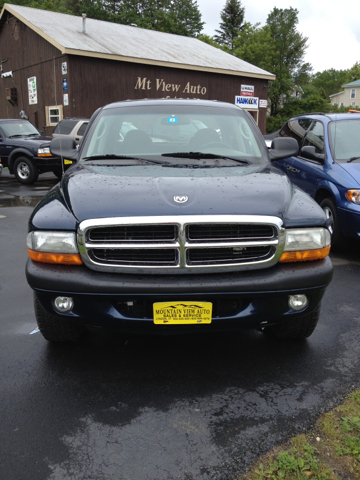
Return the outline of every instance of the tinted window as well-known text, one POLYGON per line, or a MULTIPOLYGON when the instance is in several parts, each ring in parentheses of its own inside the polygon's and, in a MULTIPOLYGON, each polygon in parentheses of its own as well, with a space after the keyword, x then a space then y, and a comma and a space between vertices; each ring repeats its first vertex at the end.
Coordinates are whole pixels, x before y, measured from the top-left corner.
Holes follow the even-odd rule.
POLYGON ((304 141, 303 146, 314 146, 317 154, 324 153, 324 127, 321 121, 314 121, 309 130, 304 141))
POLYGON ((360 156, 360 119, 353 120, 332 121, 329 125, 329 134, 330 146, 334 160, 341 161, 345 162, 352 158, 360 156))
POLYGON ((58 134, 66 135, 70 134, 74 127, 78 121, 76 120, 63 120, 59 122, 59 123, 55 128, 53 133, 58 134))
POLYGON ((172 154, 178 152, 200 152, 223 156, 243 158, 247 161, 268 162, 267 153, 256 128, 241 109, 206 107, 183 105, 178 105, 154 106, 142 108, 135 107, 129 108, 122 107, 103 110, 92 125, 83 150, 83 157, 106 155, 146 154, 151 155, 172 154))
POLYGON ((291 120, 285 124, 281 131, 280 130, 279 136, 295 138, 294 139, 299 143, 299 148, 306 133, 306 132, 311 124, 311 119, 297 119, 295 120, 291 120))
POLYGON ((1 123, 2 130, 4 131, 5 135, 9 137, 21 135, 27 136, 28 135, 40 135, 40 133, 30 122, 18 120, 20 121, 18 122, 1 123))
POLYGON ((83 136, 87 127, 88 123, 89 122, 84 122, 80 127, 77 132, 77 136, 83 136))

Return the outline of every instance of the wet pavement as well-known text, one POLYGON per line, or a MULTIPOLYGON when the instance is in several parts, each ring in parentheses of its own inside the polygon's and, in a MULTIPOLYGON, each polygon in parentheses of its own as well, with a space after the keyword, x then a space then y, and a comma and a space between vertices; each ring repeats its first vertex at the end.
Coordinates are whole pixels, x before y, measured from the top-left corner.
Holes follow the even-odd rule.
POLYGON ((296 434, 311 428, 319 414, 334 407, 352 390, 360 387, 359 369, 360 359, 360 247, 355 246, 342 254, 331 254, 335 267, 334 278, 324 297, 321 318, 315 333, 306 341, 289 343, 269 338, 257 332, 173 337, 137 337, 92 330, 78 343, 73 345, 50 345, 37 333, 29 335, 36 327, 32 303, 32 293, 25 280, 27 221, 35 204, 57 180, 52 174, 44 175, 34 186, 24 186, 11 179, 6 171, 0 178, 0 366, 1 372, 0 405, 0 479, 5 480, 86 480, 234 480, 240 478, 248 465, 276 445, 296 434))

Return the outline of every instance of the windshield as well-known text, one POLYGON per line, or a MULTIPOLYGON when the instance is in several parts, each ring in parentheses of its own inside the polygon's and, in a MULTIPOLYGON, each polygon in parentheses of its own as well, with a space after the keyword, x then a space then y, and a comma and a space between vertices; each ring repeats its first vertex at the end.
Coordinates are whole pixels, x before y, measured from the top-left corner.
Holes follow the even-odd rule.
POLYGON ((40 132, 29 122, 20 121, 18 122, 1 123, 1 127, 7 137, 18 136, 40 135, 40 132))
POLYGON ((139 107, 118 107, 104 110, 97 119, 87 137, 81 153, 81 158, 86 160, 106 158, 122 156, 126 159, 130 156, 152 158, 157 157, 168 163, 179 154, 179 158, 192 159, 192 163, 197 160, 205 158, 212 158, 241 159, 253 163, 262 163, 267 162, 267 151, 259 138, 255 127, 244 112, 239 109, 218 107, 208 107, 196 105, 172 105, 156 106, 152 105, 139 107))
POLYGON ((329 124, 329 138, 331 151, 334 159, 340 162, 346 162, 353 158, 360 157, 360 118, 355 120, 348 120, 334 121, 329 124))

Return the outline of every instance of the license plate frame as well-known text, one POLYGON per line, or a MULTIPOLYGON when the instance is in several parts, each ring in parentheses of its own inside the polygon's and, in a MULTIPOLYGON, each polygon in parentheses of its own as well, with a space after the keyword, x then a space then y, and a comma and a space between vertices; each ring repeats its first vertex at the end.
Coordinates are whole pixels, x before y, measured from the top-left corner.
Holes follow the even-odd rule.
POLYGON ((172 302, 158 302, 153 304, 153 318, 154 324, 161 325, 180 325, 203 324, 210 324, 212 320, 212 302, 182 301, 174 301, 172 302))

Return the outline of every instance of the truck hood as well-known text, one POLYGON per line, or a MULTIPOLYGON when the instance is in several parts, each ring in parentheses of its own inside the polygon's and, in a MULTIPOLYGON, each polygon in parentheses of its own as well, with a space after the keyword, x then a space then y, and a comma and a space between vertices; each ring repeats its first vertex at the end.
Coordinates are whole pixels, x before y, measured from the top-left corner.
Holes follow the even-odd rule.
POLYGON ((10 144, 11 142, 17 147, 25 147, 25 148, 30 146, 34 148, 38 148, 42 145, 49 145, 52 139, 51 137, 41 136, 27 137, 23 136, 25 137, 10 138, 8 139, 10 144))
POLYGON ((89 165, 80 164, 67 173, 62 180, 61 189, 66 205, 79 222, 88 219, 111 217, 142 216, 187 215, 262 215, 275 216, 283 219, 285 226, 318 225, 325 225, 325 217, 321 208, 308 196, 292 185, 284 173, 271 165, 200 168, 171 167, 159 165, 113 166, 89 165), (189 197, 185 203, 177 203, 173 200, 176 195, 189 197))

